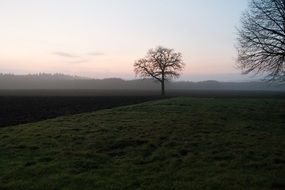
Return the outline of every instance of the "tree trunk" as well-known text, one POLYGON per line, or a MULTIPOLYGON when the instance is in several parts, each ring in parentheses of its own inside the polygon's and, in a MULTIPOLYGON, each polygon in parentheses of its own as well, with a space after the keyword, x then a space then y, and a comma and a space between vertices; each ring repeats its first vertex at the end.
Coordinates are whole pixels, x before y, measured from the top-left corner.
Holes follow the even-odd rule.
POLYGON ((161 82, 161 96, 165 96, 165 83, 164 78, 161 82))

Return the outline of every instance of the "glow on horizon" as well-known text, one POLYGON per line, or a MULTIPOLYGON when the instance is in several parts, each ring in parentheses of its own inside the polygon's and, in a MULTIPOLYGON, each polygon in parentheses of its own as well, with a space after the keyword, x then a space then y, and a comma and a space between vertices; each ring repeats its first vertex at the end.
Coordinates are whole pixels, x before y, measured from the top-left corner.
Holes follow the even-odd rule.
POLYGON ((240 17, 247 5, 247 0, 152 0, 84 0, 80 1, 72 0, 0 0, 0 16, 1 20, 0 29, 0 72, 21 74, 45 72, 50 73, 60 72, 61 73, 99 78, 118 77, 129 79, 134 78, 133 67, 134 61, 144 56, 149 48, 153 48, 159 45, 171 48, 182 53, 186 64, 186 68, 180 80, 207 80, 211 79, 226 80, 241 80, 247 78, 241 76, 235 66, 236 51, 234 45, 236 34, 235 26, 239 24, 240 17))

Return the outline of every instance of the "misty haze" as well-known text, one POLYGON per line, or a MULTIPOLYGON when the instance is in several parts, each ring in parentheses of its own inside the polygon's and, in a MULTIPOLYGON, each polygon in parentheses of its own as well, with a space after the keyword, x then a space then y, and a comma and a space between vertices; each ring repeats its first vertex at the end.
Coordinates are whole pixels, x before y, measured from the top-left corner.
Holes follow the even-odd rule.
POLYGON ((80 1, 58 0, 12 0, 1 0, 0 5, 0 112, 0 190, 18 190, 64 189, 68 190, 121 189, 285 189, 285 4, 285 0, 166 0, 162 1, 154 0, 92 0, 80 1))

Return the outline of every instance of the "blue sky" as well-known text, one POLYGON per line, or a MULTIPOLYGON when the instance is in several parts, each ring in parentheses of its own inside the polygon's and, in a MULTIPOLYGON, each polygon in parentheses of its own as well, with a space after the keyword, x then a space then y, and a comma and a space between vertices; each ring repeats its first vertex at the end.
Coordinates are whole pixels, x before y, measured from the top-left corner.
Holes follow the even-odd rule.
POLYGON ((235 27, 239 25, 239 21, 243 11, 247 8, 247 0, 110 0, 0 0, 0 66, 1 72, 11 72, 19 74, 43 72, 60 72, 68 74, 81 75, 96 78, 119 77, 129 79, 134 78, 133 67, 133 62, 146 54, 147 50, 160 45, 171 48, 182 53, 186 64, 181 80, 203 80, 214 79, 227 81, 236 80, 248 80, 248 76, 241 76, 240 71, 235 68, 236 51, 234 47, 236 32, 235 27))

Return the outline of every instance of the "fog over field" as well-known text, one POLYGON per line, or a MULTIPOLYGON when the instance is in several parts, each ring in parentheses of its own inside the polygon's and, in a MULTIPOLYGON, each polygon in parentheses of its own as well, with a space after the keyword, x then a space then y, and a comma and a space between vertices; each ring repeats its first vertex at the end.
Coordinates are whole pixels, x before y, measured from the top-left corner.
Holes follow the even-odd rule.
POLYGON ((0 190, 104 190, 108 189, 129 190, 179 190, 183 189, 256 190, 285 190, 285 4, 285 0, 86 0, 0 0, 0 190))
MULTIPOLYGON (((0 74, 0 89, 5 90, 26 89, 82 89, 105 90, 160 90, 160 84, 152 79, 125 80, 118 78, 96 79, 87 78, 83 77, 66 75, 62 74, 47 74, 25 75, 0 74)), ((258 81, 246 82, 222 82, 211 80, 206 81, 197 82, 185 81, 170 81, 166 83, 166 89, 171 90, 247 90, 252 91, 256 90, 269 91, 285 91, 285 86, 278 84, 272 84, 269 82, 258 81)))

